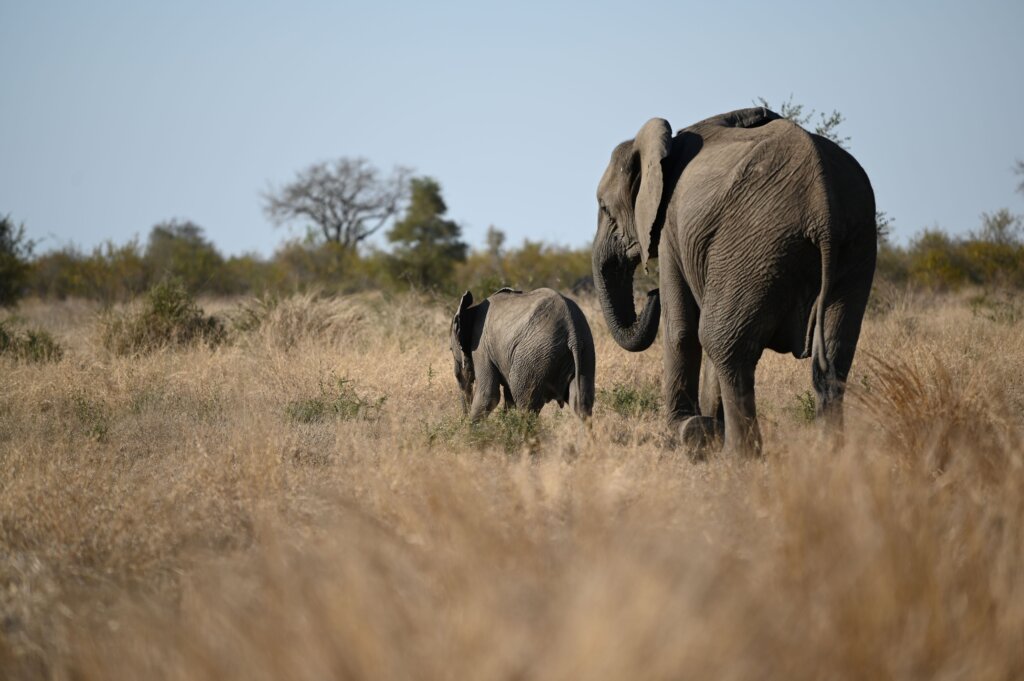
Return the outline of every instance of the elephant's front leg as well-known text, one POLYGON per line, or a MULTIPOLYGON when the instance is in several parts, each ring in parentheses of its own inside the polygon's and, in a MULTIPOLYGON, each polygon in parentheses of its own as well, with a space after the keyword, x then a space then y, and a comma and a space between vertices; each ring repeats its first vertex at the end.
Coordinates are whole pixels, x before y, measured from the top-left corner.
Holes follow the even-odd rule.
POLYGON ((481 362, 480 364, 486 364, 486 368, 478 373, 472 403, 469 414, 470 420, 475 421, 489 413, 498 405, 500 397, 501 382, 493 366, 488 363, 481 362))
POLYGON ((724 439, 724 413, 719 378, 713 362, 706 356, 702 357, 699 396, 700 416, 690 417, 680 425, 680 439, 695 458, 702 458, 708 450, 720 448, 724 439))
POLYGON ((664 360, 663 387, 669 425, 673 428, 678 427, 684 420, 699 415, 699 381, 702 351, 698 336, 699 310, 690 290, 679 271, 667 257, 662 264, 661 276, 662 314, 661 321, 664 346, 664 360))

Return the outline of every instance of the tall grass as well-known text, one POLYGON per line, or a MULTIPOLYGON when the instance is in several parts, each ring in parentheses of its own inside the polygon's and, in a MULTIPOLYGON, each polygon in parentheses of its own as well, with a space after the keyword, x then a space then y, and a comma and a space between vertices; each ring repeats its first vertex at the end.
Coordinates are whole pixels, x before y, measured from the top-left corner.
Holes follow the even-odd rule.
POLYGON ((850 386, 844 444, 827 445, 794 406, 811 385, 808 362, 766 353, 757 374, 766 457, 751 463, 720 456, 697 465, 670 446, 653 411, 661 369, 660 343, 643 355, 627 354, 613 345, 594 302, 583 300, 597 343, 598 383, 607 400, 587 426, 551 404, 535 420, 498 412, 478 427, 463 422, 446 339, 451 311, 415 295, 327 298, 311 294, 269 302, 204 301, 235 324, 229 344, 172 346, 151 354, 115 355, 102 349, 103 317, 28 306, 27 322, 48 329, 67 350, 62 362, 33 364, 0 357, 0 677, 100 679, 780 679, 941 678, 1008 679, 1024 677, 1024 331, 1019 322, 977 315, 967 298, 912 299, 867 319, 850 386), (302 401, 317 401, 319 418, 297 417, 302 401))

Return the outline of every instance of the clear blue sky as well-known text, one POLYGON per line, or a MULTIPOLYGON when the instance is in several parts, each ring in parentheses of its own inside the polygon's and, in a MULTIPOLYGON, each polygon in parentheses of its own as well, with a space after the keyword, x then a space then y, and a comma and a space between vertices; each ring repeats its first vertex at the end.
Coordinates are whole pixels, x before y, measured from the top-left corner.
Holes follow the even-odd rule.
POLYGON ((48 248, 72 242, 88 249, 105 239, 145 238, 154 223, 174 217, 193 219, 227 254, 253 250, 268 254, 293 231, 273 228, 262 214, 259 193, 269 183, 281 184, 311 162, 343 156, 364 156, 385 170, 399 163, 440 180, 450 212, 477 246, 491 223, 506 231, 514 244, 525 237, 572 245, 586 244, 596 228, 595 188, 612 148, 653 116, 665 117, 677 128, 716 113, 747 106, 759 95, 774 103, 789 98, 819 110, 839 109, 847 119, 840 129, 873 182, 879 207, 895 218, 897 238, 905 239, 929 225, 960 233, 977 227, 980 213, 1004 207, 1024 213, 1011 165, 1024 155, 1024 2, 951 2, 573 2, 199 2, 4 1, 0 5, 0 214, 9 213, 48 248))

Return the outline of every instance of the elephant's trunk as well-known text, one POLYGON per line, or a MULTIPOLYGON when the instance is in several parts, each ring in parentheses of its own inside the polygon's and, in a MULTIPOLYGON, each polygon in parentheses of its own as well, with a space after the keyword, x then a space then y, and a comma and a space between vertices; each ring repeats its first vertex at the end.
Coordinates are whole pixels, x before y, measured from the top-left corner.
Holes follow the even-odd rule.
POLYGON ((627 351, 638 352, 645 350, 652 344, 657 334, 660 312, 659 289, 651 290, 639 318, 635 311, 633 295, 633 275, 640 260, 639 255, 629 256, 620 238, 615 234, 608 235, 607 230, 601 230, 605 234, 599 234, 595 242, 592 261, 595 286, 607 324, 615 341, 627 351))

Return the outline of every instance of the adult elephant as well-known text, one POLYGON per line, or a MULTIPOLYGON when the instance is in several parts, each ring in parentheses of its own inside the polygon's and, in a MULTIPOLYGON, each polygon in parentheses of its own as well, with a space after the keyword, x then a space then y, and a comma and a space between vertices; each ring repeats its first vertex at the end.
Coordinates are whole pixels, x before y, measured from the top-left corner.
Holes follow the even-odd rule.
POLYGON ((648 120, 634 139, 617 145, 598 188, 599 218, 593 253, 594 284, 613 338, 627 351, 643 351, 653 343, 661 320, 664 342, 664 394, 670 425, 679 428, 684 442, 701 442, 724 426, 725 447, 749 454, 760 453, 761 437, 756 415, 754 381, 756 365, 765 347, 801 358, 813 356, 812 373, 818 413, 830 426, 841 427, 844 386, 853 359, 875 267, 877 245, 874 198, 868 177, 852 156, 830 140, 808 132, 765 108, 750 108, 712 117, 673 134, 667 120, 648 120), (658 257, 660 287, 650 292, 639 317, 634 307, 633 276, 636 268, 658 257))

